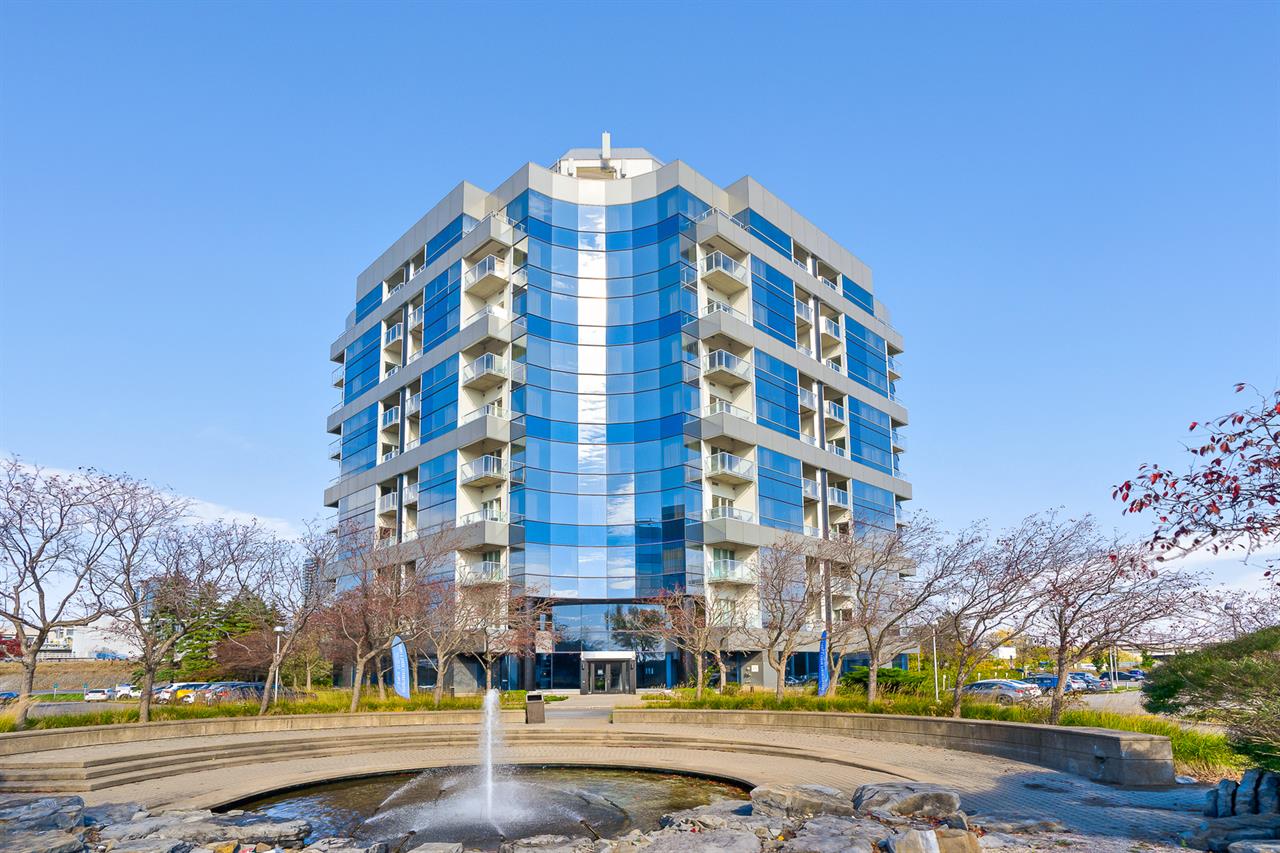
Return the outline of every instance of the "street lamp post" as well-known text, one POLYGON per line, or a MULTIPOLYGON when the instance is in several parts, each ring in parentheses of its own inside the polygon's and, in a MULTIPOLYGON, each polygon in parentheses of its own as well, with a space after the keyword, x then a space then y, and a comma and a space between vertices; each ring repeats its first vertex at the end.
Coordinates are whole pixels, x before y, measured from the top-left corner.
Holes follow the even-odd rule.
POLYGON ((276 661, 274 682, 273 687, 273 704, 278 703, 278 699, 280 679, 280 666, 281 636, 285 629, 283 626, 278 625, 273 627, 276 637, 276 644, 275 661, 276 661))
POLYGON ((936 641, 936 624, 932 630, 932 652, 933 676, 935 703, 940 702, 939 687, 939 676, 936 641))

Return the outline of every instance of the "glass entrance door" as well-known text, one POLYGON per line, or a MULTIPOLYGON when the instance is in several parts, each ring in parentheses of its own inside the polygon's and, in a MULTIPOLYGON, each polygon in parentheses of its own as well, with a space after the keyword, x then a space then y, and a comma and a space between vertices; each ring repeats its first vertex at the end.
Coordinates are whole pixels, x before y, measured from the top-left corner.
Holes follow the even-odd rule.
POLYGON ((634 693, 634 663, 629 660, 610 661, 606 660, 592 660, 584 662, 581 690, 587 693, 634 693))

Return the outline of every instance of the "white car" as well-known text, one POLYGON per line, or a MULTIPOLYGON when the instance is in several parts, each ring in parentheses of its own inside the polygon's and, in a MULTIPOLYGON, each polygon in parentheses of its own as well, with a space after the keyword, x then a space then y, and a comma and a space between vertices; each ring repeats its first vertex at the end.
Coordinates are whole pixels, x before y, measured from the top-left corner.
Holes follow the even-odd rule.
POLYGON ((84 693, 84 702, 102 702, 109 701, 111 697, 110 692, 104 688, 87 689, 84 693))
POLYGON ((112 688, 112 692, 115 699, 136 699, 140 698, 140 690, 133 685, 127 684, 119 684, 112 688))

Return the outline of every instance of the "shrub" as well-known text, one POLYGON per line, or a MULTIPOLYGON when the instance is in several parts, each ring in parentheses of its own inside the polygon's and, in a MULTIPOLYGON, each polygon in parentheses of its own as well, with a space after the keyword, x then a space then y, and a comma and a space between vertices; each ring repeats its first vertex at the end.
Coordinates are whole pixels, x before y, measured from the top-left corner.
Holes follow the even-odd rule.
MULTIPOLYGON (((923 695, 926 691, 932 689, 932 677, 931 673, 917 672, 894 668, 879 668, 877 674, 877 689, 886 693, 923 695)), ((840 688, 866 690, 869 677, 869 667, 862 666, 854 668, 840 676, 839 683, 840 688)))

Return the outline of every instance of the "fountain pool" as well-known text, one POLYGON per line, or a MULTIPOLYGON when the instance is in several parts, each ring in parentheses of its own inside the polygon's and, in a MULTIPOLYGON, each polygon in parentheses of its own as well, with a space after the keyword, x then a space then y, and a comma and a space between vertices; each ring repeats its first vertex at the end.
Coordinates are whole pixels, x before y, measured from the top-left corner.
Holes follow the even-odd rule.
POLYGON ((726 799, 747 800, 747 793, 734 786, 702 778, 657 772, 575 767, 498 767, 491 788, 482 768, 439 768, 416 774, 399 774, 320 784, 236 805, 280 818, 304 818, 312 824, 312 839, 328 836, 348 836, 367 841, 394 841, 412 833, 415 844, 436 841, 462 842, 468 848, 495 849, 505 840, 546 833, 585 837, 615 837, 636 828, 644 830, 655 829, 662 814, 726 799), (494 804, 489 818, 484 817, 490 801, 494 804))

